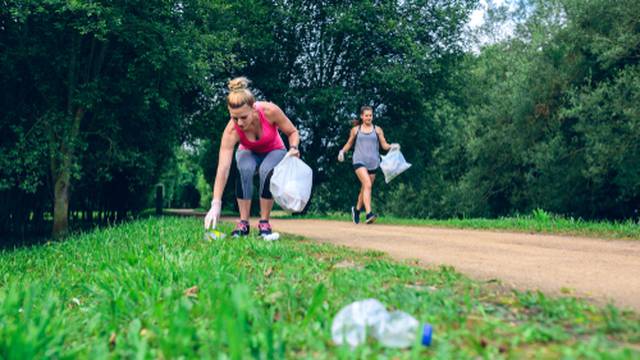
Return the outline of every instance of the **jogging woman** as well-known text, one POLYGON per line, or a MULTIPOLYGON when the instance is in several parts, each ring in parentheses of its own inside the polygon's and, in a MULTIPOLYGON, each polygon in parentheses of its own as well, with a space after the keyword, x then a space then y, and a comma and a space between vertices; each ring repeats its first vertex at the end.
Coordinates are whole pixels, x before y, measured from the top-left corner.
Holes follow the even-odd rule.
POLYGON ((352 219, 355 224, 360 223, 360 212, 363 206, 366 211, 366 218, 365 220, 367 224, 373 223, 378 216, 372 212, 371 203, 371 198, 372 186, 375 180, 375 175, 380 163, 380 158, 379 147, 386 151, 392 149, 399 149, 400 145, 395 143, 391 144, 387 143, 382 128, 373 125, 373 109, 369 106, 363 106, 360 110, 360 124, 352 128, 347 142, 340 151, 338 157, 338 161, 343 162, 346 154, 355 143, 353 158, 353 168, 361 186, 355 207, 351 207, 352 219))
POLYGON ((256 101, 248 86, 249 80, 243 76, 231 80, 228 84, 229 91, 227 102, 230 119, 222 134, 216 175, 213 190, 213 197, 210 209, 205 218, 205 228, 214 228, 220 216, 222 195, 227 182, 236 143, 240 144, 235 154, 236 163, 239 174, 236 186, 236 196, 241 217, 231 235, 236 236, 247 236, 251 230, 249 222, 254 175, 259 173, 260 218, 258 229, 261 236, 271 235, 272 231, 269 221, 273 200, 270 190, 270 179, 274 168, 287 153, 292 156, 298 156, 299 135, 297 129, 277 105, 269 102, 256 101), (283 132, 288 138, 289 148, 288 153, 279 132, 283 132))

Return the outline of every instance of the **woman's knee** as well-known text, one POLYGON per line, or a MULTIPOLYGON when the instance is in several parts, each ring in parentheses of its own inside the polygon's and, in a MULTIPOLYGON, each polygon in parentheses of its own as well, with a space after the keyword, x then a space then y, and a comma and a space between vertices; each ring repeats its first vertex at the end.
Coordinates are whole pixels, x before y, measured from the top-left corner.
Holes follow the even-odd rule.
POLYGON ((255 172, 257 165, 256 160, 251 152, 245 150, 236 152, 236 166, 238 170, 242 176, 252 176, 255 172))
POLYGON ((261 182, 264 182, 273 172, 273 168, 269 168, 261 167, 258 172, 261 182))
POLYGON ((255 174, 256 164, 246 163, 245 164, 239 163, 237 166, 238 171, 243 178, 250 177, 254 177, 252 176, 255 174))

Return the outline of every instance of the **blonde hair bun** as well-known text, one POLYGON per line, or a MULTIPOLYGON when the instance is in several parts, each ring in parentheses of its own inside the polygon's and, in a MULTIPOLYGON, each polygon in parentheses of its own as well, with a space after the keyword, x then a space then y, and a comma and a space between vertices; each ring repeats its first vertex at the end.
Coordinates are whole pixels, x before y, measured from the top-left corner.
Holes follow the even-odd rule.
POLYGON ((237 77, 233 79, 231 79, 228 83, 228 87, 231 92, 244 90, 249 88, 249 85, 250 81, 248 78, 244 77, 237 77))
POLYGON ((231 108, 239 108, 245 105, 253 106, 255 102, 255 98, 249 87, 250 80, 245 77, 236 77, 228 82, 229 93, 227 97, 227 105, 231 108))

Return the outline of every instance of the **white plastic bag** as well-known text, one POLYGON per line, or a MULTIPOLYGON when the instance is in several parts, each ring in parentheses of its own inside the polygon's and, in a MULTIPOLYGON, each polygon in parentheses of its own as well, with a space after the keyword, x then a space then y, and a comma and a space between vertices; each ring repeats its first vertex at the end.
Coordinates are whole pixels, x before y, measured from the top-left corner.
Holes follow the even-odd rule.
POLYGON ((274 169, 270 184, 270 190, 276 203, 286 210, 292 212, 299 212, 303 210, 309 200, 311 194, 313 177, 313 173, 310 167, 297 157, 293 156, 286 156, 274 169))
POLYGON ((410 168, 411 164, 406 161, 400 150, 395 149, 389 151, 387 155, 381 156, 382 160, 380 164, 380 167, 384 174, 386 183, 388 183, 403 172, 410 168))

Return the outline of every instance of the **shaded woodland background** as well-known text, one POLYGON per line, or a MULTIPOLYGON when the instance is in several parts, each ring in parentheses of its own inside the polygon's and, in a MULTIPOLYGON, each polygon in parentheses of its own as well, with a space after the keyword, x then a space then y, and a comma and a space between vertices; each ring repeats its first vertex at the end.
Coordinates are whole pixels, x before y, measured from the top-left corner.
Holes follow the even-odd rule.
MULTIPOLYGON (((380 178, 375 187, 374 205, 380 213, 408 217, 492 217, 528 213, 536 209, 584 219, 637 219, 640 200, 640 42, 640 2, 633 0, 530 0, 489 7, 483 27, 471 30, 467 26, 470 14, 479 4, 474 0, 404 1, 160 1, 60 1, 4 0, 0 12, 0 233, 12 236, 44 235, 63 236, 70 227, 130 219, 153 205, 156 184, 164 184, 166 207, 208 207, 220 135, 228 116, 224 100, 227 79, 239 75, 249 76, 260 98, 278 103, 301 131, 301 156, 315 171, 315 188, 309 211, 346 211, 356 199, 357 183, 348 162, 341 164, 335 159, 361 104, 375 106, 375 123, 383 128, 388 140, 401 143, 403 153, 414 167, 387 186, 380 178)), ((226 191, 224 207, 234 208, 233 191, 226 191)))

